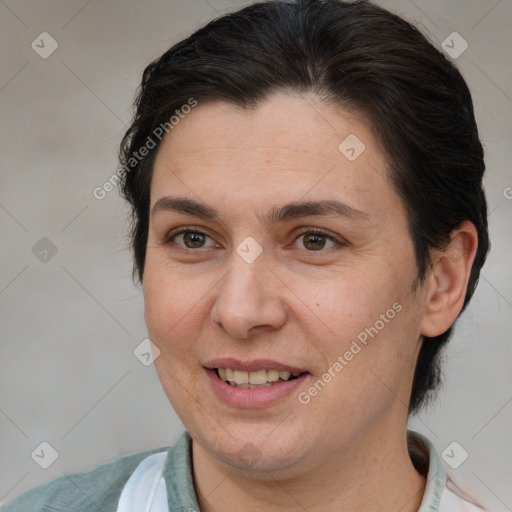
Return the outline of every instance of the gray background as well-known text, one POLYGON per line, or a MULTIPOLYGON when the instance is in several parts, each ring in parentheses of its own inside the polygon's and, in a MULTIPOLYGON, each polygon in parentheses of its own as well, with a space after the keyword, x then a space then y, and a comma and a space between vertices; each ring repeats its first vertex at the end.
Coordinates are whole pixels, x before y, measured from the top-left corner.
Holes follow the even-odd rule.
MULTIPOLYGON (((114 190, 99 202, 91 193, 115 172, 117 146, 130 117, 130 106, 144 66, 176 42, 216 16, 248 3, 217 0, 153 0, 148 2, 112 0, 7 0, 0 2, 0 219, 1 241, 0 290, 0 502, 5 502, 30 488, 71 472, 87 469, 129 453, 173 444, 183 428, 164 395, 152 366, 144 366, 132 352, 147 335, 144 323, 142 292, 132 284, 130 256, 125 239, 127 210, 114 190), (30 455, 45 440, 60 454, 48 469, 42 469, 30 455), (52 55, 43 60, 30 45, 46 30, 60 45, 52 55), (33 254, 33 247, 45 236, 57 247, 57 254, 33 254)), ((512 380, 510 331, 512 307, 511 245, 512 179, 510 164, 512 157, 511 0, 458 0, 452 1, 392 0, 378 2, 416 23, 437 47, 455 30, 470 44, 456 62, 471 86, 488 168, 486 180, 493 248, 471 306, 463 316, 445 358, 445 386, 436 404, 409 426, 430 438, 440 453, 455 440, 470 454, 457 470, 448 469, 453 479, 493 510, 512 510, 511 469, 512 380)), ((456 458, 464 453, 456 446, 456 458)))

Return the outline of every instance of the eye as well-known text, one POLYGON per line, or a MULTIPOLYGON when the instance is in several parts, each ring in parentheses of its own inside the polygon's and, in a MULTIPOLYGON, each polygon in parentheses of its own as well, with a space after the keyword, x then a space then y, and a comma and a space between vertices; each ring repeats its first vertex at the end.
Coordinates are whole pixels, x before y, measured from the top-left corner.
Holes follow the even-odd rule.
POLYGON ((206 243, 209 238, 214 246, 215 244, 211 238, 207 235, 193 228, 186 228, 172 234, 167 238, 166 243, 168 244, 175 243, 179 246, 186 249, 200 249, 210 247, 213 245, 207 246, 206 243))
MULTIPOLYGON (((166 244, 175 244, 184 249, 202 249, 216 246, 216 243, 206 234, 194 228, 183 228, 178 231, 172 232, 166 239, 166 244), (210 242, 208 245, 208 239, 210 242)), ((328 249, 338 246, 346 245, 341 241, 337 240, 334 236, 328 234, 320 230, 310 229, 296 236, 295 242, 302 239, 301 249, 311 252, 320 252, 324 249, 328 249)))
POLYGON ((319 251, 326 248, 328 249, 336 246, 337 245, 344 245, 342 242, 338 241, 332 236, 319 230, 313 230, 309 229, 309 230, 302 233, 296 238, 296 241, 302 239, 302 244, 305 249, 310 252, 319 251))

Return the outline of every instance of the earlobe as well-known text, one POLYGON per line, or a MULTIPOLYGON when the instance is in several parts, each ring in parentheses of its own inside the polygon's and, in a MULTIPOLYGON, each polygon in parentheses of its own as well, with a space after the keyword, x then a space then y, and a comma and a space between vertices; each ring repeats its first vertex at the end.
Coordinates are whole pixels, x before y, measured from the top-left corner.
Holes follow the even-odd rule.
POLYGON ((450 241, 443 251, 436 251, 433 255, 433 266, 426 280, 425 311, 421 326, 421 334, 428 337, 435 337, 445 332, 454 323, 462 308, 472 267, 478 244, 478 235, 475 227, 470 221, 464 221, 459 227, 452 232, 450 241))

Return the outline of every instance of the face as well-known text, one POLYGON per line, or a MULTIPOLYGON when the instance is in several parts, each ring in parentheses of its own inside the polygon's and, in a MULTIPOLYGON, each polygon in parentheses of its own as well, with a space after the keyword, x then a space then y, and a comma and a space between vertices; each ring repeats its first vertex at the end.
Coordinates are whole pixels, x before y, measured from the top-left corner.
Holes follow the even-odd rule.
POLYGON ((346 455, 372 433, 404 428, 424 309, 422 291, 411 292, 417 269, 404 206, 387 178, 386 162, 369 128, 361 119, 309 96, 279 94, 274 94, 253 110, 243 110, 223 102, 199 104, 164 138, 156 158, 151 187, 151 212, 144 277, 145 317, 150 338, 161 352, 154 362, 164 390, 189 433, 205 453, 222 464, 255 471, 303 471, 330 461, 335 453, 346 455))

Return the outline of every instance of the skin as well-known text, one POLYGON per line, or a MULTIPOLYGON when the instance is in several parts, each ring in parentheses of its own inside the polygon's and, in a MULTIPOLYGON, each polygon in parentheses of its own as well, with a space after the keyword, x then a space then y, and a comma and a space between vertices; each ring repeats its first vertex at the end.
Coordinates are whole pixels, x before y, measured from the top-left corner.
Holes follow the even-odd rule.
POLYGON ((161 351, 154 363, 164 390, 193 440, 193 466, 196 491, 202 511, 243 510, 388 511, 418 511, 426 480, 416 472, 408 456, 406 441, 409 396, 422 335, 433 336, 447 330, 461 309, 477 242, 474 226, 467 221, 455 232, 446 251, 433 253, 434 269, 413 293, 417 270, 405 209, 387 176, 385 158, 364 119, 322 103, 313 96, 275 93, 250 111, 222 102, 200 103, 164 139, 157 154, 151 188, 151 209, 162 196, 184 197, 203 202, 219 211, 220 219, 216 221, 163 209, 151 216, 144 273, 145 318, 150 338, 161 351), (357 335, 374 324, 396 302, 403 308, 306 406, 300 403, 295 392, 270 407, 243 410, 222 402, 213 391, 202 365, 211 358, 270 359, 306 369, 310 374, 298 391, 306 391, 346 352, 357 335), (266 212, 287 202, 337 199, 364 213, 364 220, 330 215, 305 217, 272 224, 263 221, 266 212), (365 143, 364 152, 352 163, 337 148, 350 133, 365 143), (235 252, 238 245, 250 235, 264 250, 254 262, 248 263, 235 252), (204 235, 198 248, 182 235, 169 238, 180 227, 194 227, 204 235), (320 237, 320 249, 304 235, 305 228, 318 228, 342 244, 320 237), (250 446, 256 462, 239 457, 250 446))

